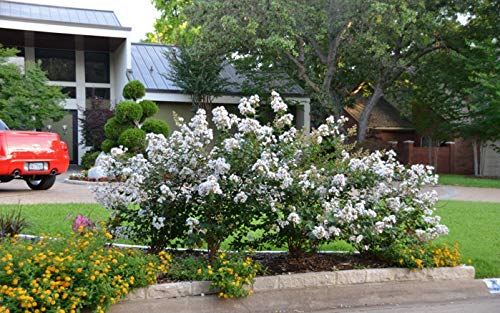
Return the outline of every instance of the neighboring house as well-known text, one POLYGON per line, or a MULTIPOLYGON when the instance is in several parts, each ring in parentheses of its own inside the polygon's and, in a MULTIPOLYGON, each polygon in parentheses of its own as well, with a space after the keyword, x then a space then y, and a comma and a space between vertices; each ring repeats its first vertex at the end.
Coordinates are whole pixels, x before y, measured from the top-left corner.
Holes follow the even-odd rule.
MULTIPOLYGON (((69 114, 60 122, 47 124, 45 130, 59 133, 62 139, 68 143, 72 163, 78 163, 87 148, 81 144, 81 127, 77 120, 83 117, 83 112, 93 99, 98 99, 112 108, 122 99, 122 89, 129 80, 138 79, 147 87, 146 99, 158 102, 160 109, 156 117, 164 119, 174 128, 172 115, 173 111, 184 117, 191 116, 191 96, 182 93, 177 86, 162 75, 170 72, 170 67, 163 55, 163 51, 169 51, 169 46, 143 44, 133 44, 130 40, 131 28, 123 26, 112 11, 95 10, 21 3, 10 1, 0 1, 0 44, 9 47, 17 47, 20 51, 18 55, 26 61, 41 61, 42 67, 47 73, 51 84, 63 87, 63 91, 70 96, 64 105, 69 114)), ((290 92, 278 90, 288 100, 297 100, 300 104, 296 110, 296 125, 309 129, 309 100, 299 87, 290 92)), ((243 95, 238 85, 242 81, 232 66, 227 66, 221 74, 236 84, 227 94, 214 100, 214 105, 235 106, 243 95)))
MULTIPOLYGON (((394 106, 386 99, 382 98, 373 110, 369 118, 367 138, 365 146, 372 149, 395 149, 398 153, 399 160, 406 164, 430 164, 435 165, 437 160, 437 173, 474 174, 473 152, 472 143, 461 138, 451 138, 447 141, 442 142, 429 153, 427 137, 417 131, 409 120, 402 116, 398 109, 394 106), (429 162, 429 155, 431 155, 431 162, 429 162)), ((350 120, 349 126, 353 126, 358 124, 359 118, 367 100, 367 98, 360 95, 353 91, 354 100, 352 105, 344 109, 346 115, 350 120)))

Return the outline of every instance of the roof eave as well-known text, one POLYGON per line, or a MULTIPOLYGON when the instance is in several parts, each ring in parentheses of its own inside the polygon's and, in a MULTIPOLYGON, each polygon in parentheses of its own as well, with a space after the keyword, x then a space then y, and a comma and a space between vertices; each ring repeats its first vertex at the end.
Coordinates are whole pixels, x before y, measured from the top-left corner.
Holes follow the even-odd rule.
POLYGON ((107 25, 95 24, 73 23, 40 19, 25 18, 19 17, 6 16, 0 14, 0 20, 8 20, 22 22, 29 22, 33 23, 53 25, 78 27, 87 28, 102 29, 122 31, 130 31, 133 29, 130 27, 117 26, 107 25))

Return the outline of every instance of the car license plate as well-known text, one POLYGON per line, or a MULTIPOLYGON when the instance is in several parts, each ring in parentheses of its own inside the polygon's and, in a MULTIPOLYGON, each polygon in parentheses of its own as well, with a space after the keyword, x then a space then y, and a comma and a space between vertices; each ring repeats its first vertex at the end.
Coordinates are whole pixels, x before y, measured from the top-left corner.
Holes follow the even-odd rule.
POLYGON ((31 162, 33 163, 28 163, 28 170, 31 171, 37 171, 44 170, 44 162, 31 162))

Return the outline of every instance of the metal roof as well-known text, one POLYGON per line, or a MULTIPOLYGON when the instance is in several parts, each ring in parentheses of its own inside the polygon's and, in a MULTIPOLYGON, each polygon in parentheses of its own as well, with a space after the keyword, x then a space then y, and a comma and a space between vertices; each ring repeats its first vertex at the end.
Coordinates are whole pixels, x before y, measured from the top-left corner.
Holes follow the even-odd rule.
MULTIPOLYGON (((142 82, 148 91, 153 92, 182 92, 182 90, 172 81, 165 77, 165 74, 169 73, 172 69, 168 60, 164 57, 164 53, 171 53, 175 48, 170 45, 165 45, 141 43, 133 43, 131 46, 132 62, 132 72, 129 77, 133 80, 138 80, 142 82)), ((237 73, 236 69, 231 64, 227 64, 223 69, 220 75, 224 78, 231 84, 228 88, 228 94, 241 94, 242 90, 241 86, 245 82, 245 78, 237 73)), ((304 95, 304 91, 298 86, 293 86, 286 94, 304 95)))
POLYGON ((111 28, 123 28, 113 11, 109 11, 86 9, 64 7, 35 4, 22 3, 6 1, 0 1, 0 19, 4 18, 13 19, 20 19, 38 22, 43 22, 63 24, 77 24, 88 25, 111 28))

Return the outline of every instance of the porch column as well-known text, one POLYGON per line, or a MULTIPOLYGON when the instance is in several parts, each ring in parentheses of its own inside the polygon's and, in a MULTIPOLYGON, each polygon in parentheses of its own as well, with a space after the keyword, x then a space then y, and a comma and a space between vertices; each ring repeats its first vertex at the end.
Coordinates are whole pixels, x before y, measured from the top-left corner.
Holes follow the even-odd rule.
POLYGON ((455 172, 455 142, 451 141, 445 143, 448 147, 449 151, 449 173, 451 174, 455 172))

